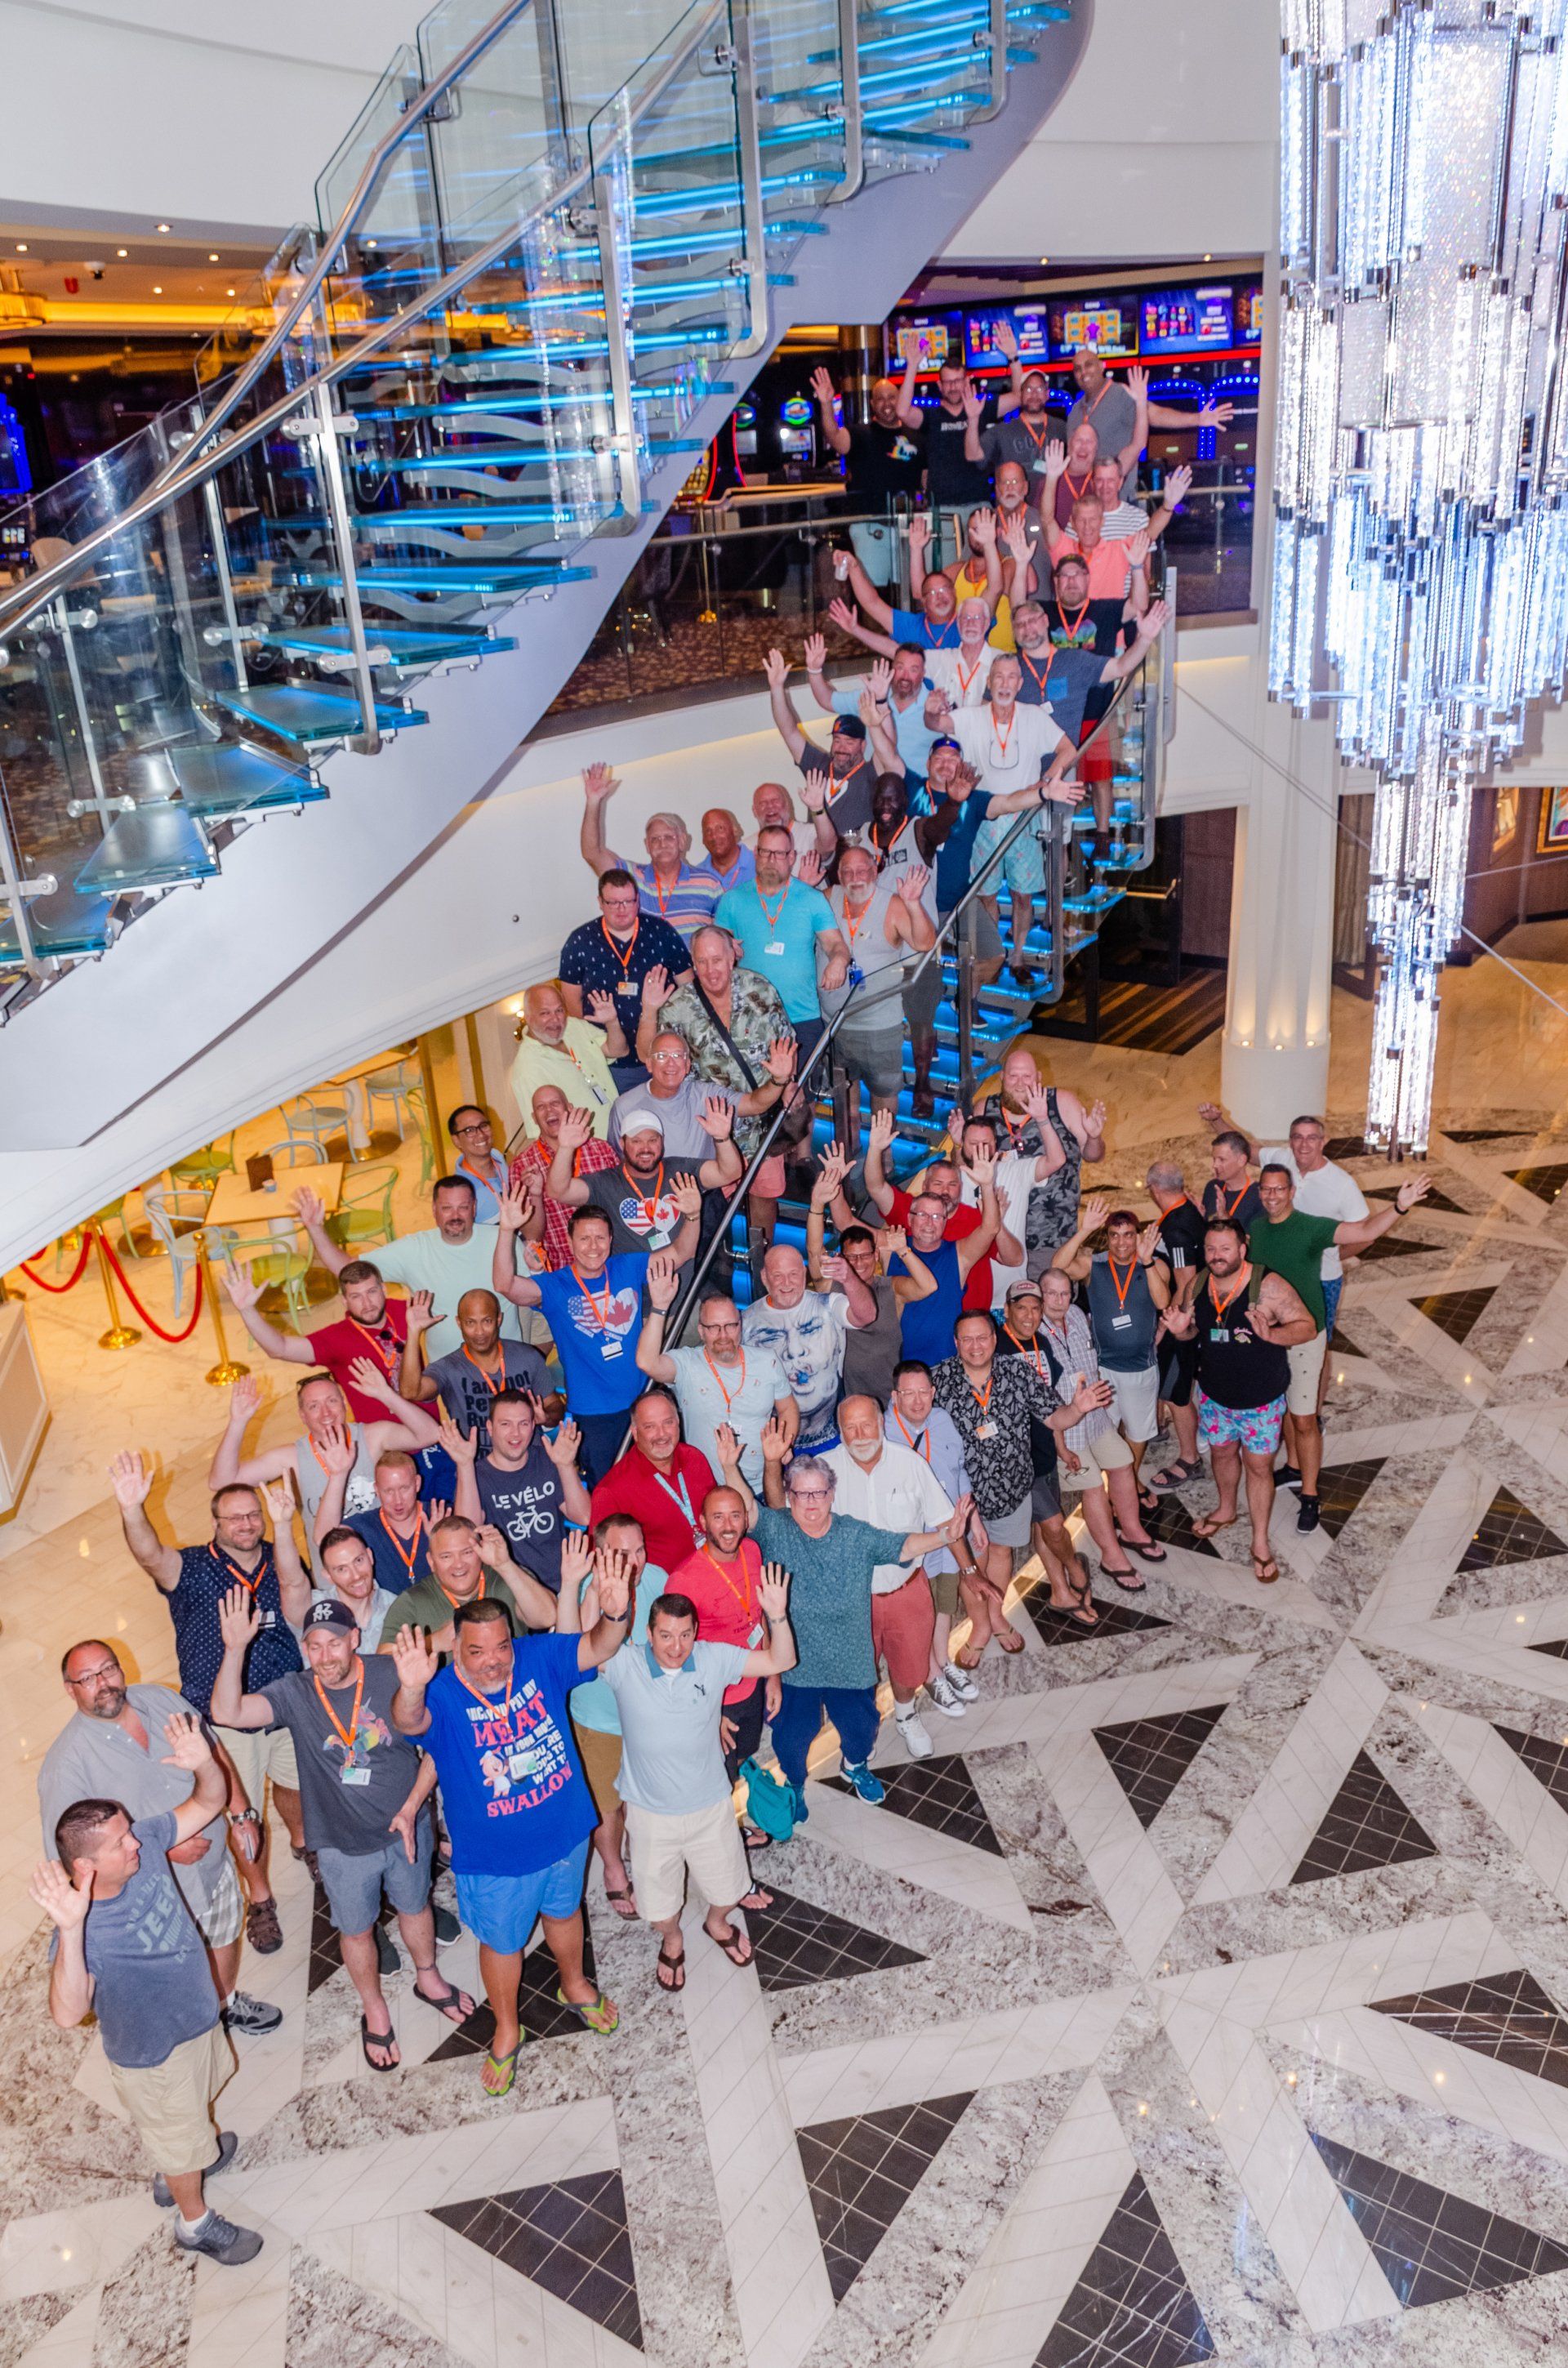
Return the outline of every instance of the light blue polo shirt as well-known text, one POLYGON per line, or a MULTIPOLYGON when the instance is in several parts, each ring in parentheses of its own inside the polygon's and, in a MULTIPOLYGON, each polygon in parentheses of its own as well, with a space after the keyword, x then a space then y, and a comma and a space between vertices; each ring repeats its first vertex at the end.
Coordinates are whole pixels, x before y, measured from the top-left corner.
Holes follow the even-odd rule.
POLYGON ((827 899, 821 890, 791 878, 786 890, 764 897, 755 883, 727 891, 719 900, 714 917, 719 926, 731 932, 742 944, 742 964, 766 978, 778 990, 792 1024, 821 1018, 814 940, 821 931, 835 931, 838 926, 827 899))
POLYGON ((718 1729, 725 1687, 739 1679, 749 1655, 743 1646, 699 1641, 684 1664, 673 1672, 659 1668, 649 1646, 628 1641, 598 1669, 598 1679, 614 1692, 620 1713, 624 1751, 616 1786, 626 1804, 660 1816, 687 1816, 728 1801, 733 1790, 724 1764, 718 1729))
MULTIPOLYGON (((611 1735, 620 1734, 620 1720, 614 1692, 598 1682, 597 1673, 574 1688, 568 1701, 573 1723, 579 1728, 611 1735)), ((646 1641, 650 1606, 667 1587, 667 1575, 654 1564, 647 1563, 637 1585, 631 1632, 622 1649, 640 1648, 646 1641)), ((591 1573, 579 1589, 579 1600, 592 1583, 591 1573)))
MULTIPOLYGON (((930 749, 937 734, 924 722, 924 712, 930 684, 926 685, 907 707, 902 709, 890 698, 887 712, 892 723, 895 745, 907 770, 924 780, 927 773, 930 749)), ((859 713, 860 685, 833 692, 835 710, 840 713, 859 713)))

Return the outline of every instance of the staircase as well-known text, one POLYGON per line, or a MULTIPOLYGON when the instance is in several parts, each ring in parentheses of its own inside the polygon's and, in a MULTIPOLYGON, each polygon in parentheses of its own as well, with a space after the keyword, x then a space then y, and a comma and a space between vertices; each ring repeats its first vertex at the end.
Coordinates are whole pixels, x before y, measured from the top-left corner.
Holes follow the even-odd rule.
MULTIPOLYGON (((225 1040, 245 1108, 348 1055, 340 998, 335 1032, 273 1075, 237 1052, 488 787, 563 682, 636 554, 762 357, 795 320, 862 318, 886 308, 1028 138, 1067 83, 1085 39, 1091 1, 1023 0, 720 0, 673 17, 534 0, 499 9, 445 0, 393 63, 317 188, 318 222, 286 243, 268 278, 276 328, 257 352, 211 351, 199 395, 35 504, 31 531, 73 548, 0 602, 0 1168, 18 1244, 62 1223, 61 1153, 94 1145, 69 1171, 85 1210, 121 1161, 144 1173, 165 1147, 144 1099, 225 1040)), ((415 1025, 461 1008, 431 978, 415 1025)))

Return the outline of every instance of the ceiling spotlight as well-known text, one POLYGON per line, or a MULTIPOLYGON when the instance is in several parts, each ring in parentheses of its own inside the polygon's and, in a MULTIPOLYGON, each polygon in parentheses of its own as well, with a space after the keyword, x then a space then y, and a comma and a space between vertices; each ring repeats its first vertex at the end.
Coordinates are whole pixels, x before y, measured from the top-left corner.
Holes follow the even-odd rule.
POLYGON ((172 226, 166 222, 161 222, 154 226, 159 233, 168 233, 172 226))
POLYGON ((1050 256, 1042 255, 1040 258, 1040 263, 1042 267, 1050 264, 1050 256))
POLYGON ((225 291, 226 296, 232 298, 235 296, 238 290, 233 287, 228 287, 225 291))
POLYGON ((210 254, 208 258, 210 263, 216 263, 221 259, 219 253, 213 252, 210 254))
POLYGON ((161 295, 164 291, 162 286, 155 284, 151 291, 155 295, 161 295))
POLYGON ((1210 253, 1206 252, 1202 257, 1202 261, 1207 264, 1211 262, 1212 256, 1210 253))
POLYGON ((16 251, 20 254, 25 254, 28 252, 28 246, 27 242, 17 242, 16 247, 16 251))
POLYGON ((121 259, 127 258, 129 250, 123 247, 117 249, 117 256, 121 259))

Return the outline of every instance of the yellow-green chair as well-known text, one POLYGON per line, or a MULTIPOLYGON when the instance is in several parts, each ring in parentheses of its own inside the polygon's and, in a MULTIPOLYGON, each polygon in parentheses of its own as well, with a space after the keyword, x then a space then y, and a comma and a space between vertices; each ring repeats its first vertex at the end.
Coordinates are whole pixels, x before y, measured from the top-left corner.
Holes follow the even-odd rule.
POLYGON ((421 1147, 422 1164, 419 1190, 424 1192, 435 1176, 435 1155, 430 1126, 426 1110, 426 1099, 421 1085, 406 1088, 404 1099, 415 1121, 421 1147))
POLYGON ((282 1291, 295 1331, 300 1331, 310 1310, 304 1282, 312 1263, 310 1252, 286 1247, 248 1258, 244 1263, 244 1270, 252 1281, 265 1288, 276 1286, 282 1291))
POLYGON ((347 1178, 337 1211, 326 1221, 326 1231, 341 1249, 383 1243, 395 1239, 396 1229, 392 1210, 392 1196, 400 1177, 397 1167, 391 1164, 354 1172, 347 1178))
POLYGON ((235 1133, 232 1130, 228 1134, 173 1163, 167 1172, 176 1185, 209 1183, 222 1172, 233 1172, 236 1167, 234 1151, 235 1133))

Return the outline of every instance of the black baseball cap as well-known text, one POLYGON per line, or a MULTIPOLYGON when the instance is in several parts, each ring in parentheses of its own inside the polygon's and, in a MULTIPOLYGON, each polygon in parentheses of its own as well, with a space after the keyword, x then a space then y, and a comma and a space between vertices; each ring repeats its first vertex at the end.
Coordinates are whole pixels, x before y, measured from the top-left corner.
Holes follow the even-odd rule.
POLYGON ((866 726, 862 718, 857 714, 846 713, 836 716, 834 727, 835 733, 863 741, 866 737, 866 726))
POLYGON ((330 1627, 346 1634, 357 1633, 359 1623, 347 1605, 335 1598, 327 1598, 316 1601, 310 1607, 302 1624, 304 1630, 330 1627))

